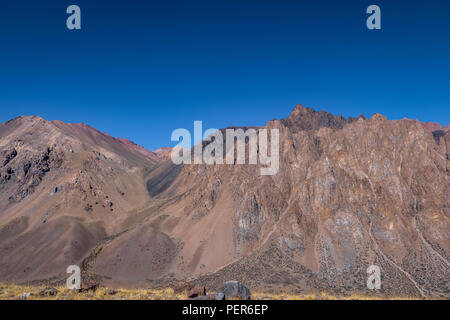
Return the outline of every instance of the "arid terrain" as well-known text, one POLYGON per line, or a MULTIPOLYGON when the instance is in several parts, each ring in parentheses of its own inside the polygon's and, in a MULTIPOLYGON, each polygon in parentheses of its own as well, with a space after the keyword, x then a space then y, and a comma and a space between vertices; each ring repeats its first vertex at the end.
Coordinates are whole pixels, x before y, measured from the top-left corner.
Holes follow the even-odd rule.
POLYGON ((406 119, 391 121, 379 113, 369 117, 345 118, 298 105, 287 119, 269 121, 264 128, 278 128, 280 133, 280 168, 276 175, 260 176, 260 165, 174 165, 170 159, 170 148, 149 151, 125 139, 114 138, 87 125, 45 120, 36 116, 18 117, 0 125, 0 282, 6 295, 11 295, 7 286, 19 284, 30 286, 63 285, 67 277, 66 268, 73 264, 81 266, 83 278, 111 288, 143 288, 146 297, 153 288, 173 288, 201 284, 214 291, 226 280, 240 280, 253 291, 275 295, 281 293, 298 297, 317 296, 327 291, 327 297, 364 296, 427 298, 450 298, 450 127, 406 119), (375 293, 366 287, 366 268, 371 265, 380 266, 382 288, 375 293))

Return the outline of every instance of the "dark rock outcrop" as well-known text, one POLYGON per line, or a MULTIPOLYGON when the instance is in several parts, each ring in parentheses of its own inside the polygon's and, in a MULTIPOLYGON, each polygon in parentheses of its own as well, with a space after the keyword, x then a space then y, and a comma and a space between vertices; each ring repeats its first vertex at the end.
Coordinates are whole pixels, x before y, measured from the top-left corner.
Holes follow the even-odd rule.
POLYGON ((205 296, 206 294, 206 288, 203 286, 195 286, 189 290, 188 293, 188 297, 190 298, 194 298, 198 296, 205 296))
POLYGON ((354 121, 360 118, 365 119, 366 118, 362 115, 357 118, 351 118, 347 119, 341 116, 336 116, 330 113, 323 111, 319 112, 313 109, 305 107, 301 105, 297 105, 289 117, 285 119, 279 120, 283 125, 287 127, 294 133, 301 131, 317 130, 323 127, 327 127, 333 129, 342 129, 345 125, 354 121))
POLYGON ((245 300, 250 299, 251 295, 251 293, 249 289, 239 281, 229 281, 225 283, 224 283, 220 289, 218 291, 219 294, 222 293, 226 299, 235 298, 239 298, 245 300))

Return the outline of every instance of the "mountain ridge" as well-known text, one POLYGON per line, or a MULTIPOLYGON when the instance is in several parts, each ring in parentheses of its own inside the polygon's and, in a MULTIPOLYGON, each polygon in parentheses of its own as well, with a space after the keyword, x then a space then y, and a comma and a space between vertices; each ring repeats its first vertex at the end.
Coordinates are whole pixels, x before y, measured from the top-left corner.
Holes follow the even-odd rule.
POLYGON ((66 124, 60 121, 48 122, 39 117, 14 119, 0 124, 0 281, 23 282, 65 279, 65 268, 70 264, 83 265, 83 275, 113 285, 158 285, 184 282, 203 283, 213 288, 234 277, 255 288, 298 291, 330 290, 336 292, 366 292, 366 267, 371 264, 379 264, 384 272, 383 295, 439 296, 449 294, 448 246, 449 205, 449 133, 436 126, 441 134, 436 135, 420 122, 408 120, 388 120, 378 113, 368 119, 363 116, 348 119, 298 105, 287 119, 269 121, 265 127, 280 129, 280 173, 271 177, 260 177, 258 166, 196 165, 175 166, 168 158, 169 149, 145 151, 128 140, 112 137, 84 124, 66 124))

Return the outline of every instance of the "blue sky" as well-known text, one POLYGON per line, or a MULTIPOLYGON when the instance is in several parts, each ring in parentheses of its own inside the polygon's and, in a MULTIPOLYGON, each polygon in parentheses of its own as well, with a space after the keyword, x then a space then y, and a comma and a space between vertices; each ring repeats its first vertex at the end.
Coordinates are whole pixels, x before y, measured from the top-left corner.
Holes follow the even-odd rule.
POLYGON ((170 140, 171 132, 178 127, 193 130, 193 120, 202 120, 205 128, 248 125, 263 125, 271 119, 287 117, 297 103, 346 116, 371 115, 376 112, 386 115, 389 119, 411 118, 450 124, 450 0, 411 1, 285 0, 126 1, 44 0, 0 0, 0 122, 21 115, 38 115, 50 120, 58 119, 69 122, 83 122, 117 137, 127 138, 150 149, 173 144, 170 140), (66 27, 66 7, 72 4, 80 5, 82 14, 82 30, 70 32, 66 27), (366 27, 366 8, 373 3, 381 7, 382 30, 369 31, 366 27))

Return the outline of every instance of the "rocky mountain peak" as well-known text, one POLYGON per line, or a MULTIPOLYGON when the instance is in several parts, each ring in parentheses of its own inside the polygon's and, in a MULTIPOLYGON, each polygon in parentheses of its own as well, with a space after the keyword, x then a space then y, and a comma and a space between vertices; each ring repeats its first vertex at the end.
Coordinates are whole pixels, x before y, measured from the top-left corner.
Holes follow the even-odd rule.
POLYGON ((341 129, 347 124, 357 119, 351 118, 347 119, 339 115, 336 116, 328 112, 324 111, 317 111, 311 108, 306 107, 299 103, 294 109, 288 118, 280 120, 282 124, 290 128, 292 132, 315 130, 317 130, 322 127, 326 127, 334 129, 341 129))
POLYGON ((377 113, 375 113, 370 119, 373 121, 378 122, 382 122, 387 121, 387 117, 381 114, 377 113))

